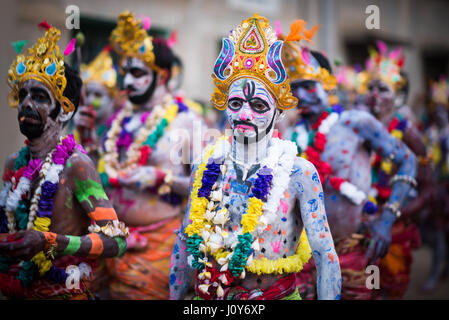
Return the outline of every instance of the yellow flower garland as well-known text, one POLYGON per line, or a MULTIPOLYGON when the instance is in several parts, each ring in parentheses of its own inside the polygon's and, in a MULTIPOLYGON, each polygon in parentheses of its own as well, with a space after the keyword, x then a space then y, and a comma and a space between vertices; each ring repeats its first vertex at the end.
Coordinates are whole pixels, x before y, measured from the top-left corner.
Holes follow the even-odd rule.
POLYGON ((203 174, 206 168, 209 159, 215 150, 219 142, 225 139, 225 137, 221 137, 214 146, 209 149, 205 152, 205 159, 198 167, 192 189, 191 198, 190 218, 193 222, 186 227, 185 231, 189 236, 193 236, 195 234, 201 235, 201 231, 205 228, 205 220, 204 215, 208 203, 208 199, 201 197, 200 199, 198 196, 198 191, 201 187, 203 174))
POLYGON ((300 272, 311 257, 311 250, 305 230, 303 229, 296 252, 294 255, 285 258, 281 258, 274 260, 269 260, 264 257, 259 260, 253 260, 252 266, 246 266, 247 270, 258 275, 263 274, 269 274, 296 273, 300 272))
MULTIPOLYGON (((247 270, 253 273, 262 274, 269 274, 296 273, 300 272, 311 257, 311 249, 304 229, 301 234, 299 243, 295 254, 291 256, 274 260, 269 260, 265 257, 259 260, 253 260, 251 266, 246 266, 247 270)), ((222 137, 215 145, 206 152, 204 160, 198 167, 193 185, 191 196, 191 201, 190 218, 193 222, 186 227, 185 232, 190 236, 197 234, 200 236, 205 227, 205 221, 204 214, 207 208, 208 200, 202 197, 198 198, 198 191, 201 187, 202 183, 202 178, 209 159, 220 141, 226 138, 222 137)), ((263 213, 263 202, 259 199, 252 197, 249 200, 248 209, 246 214, 242 215, 241 223, 242 227, 242 233, 250 233, 254 231, 258 223, 258 219, 263 213)), ((225 258, 230 252, 220 249, 211 254, 217 262, 220 258, 225 258)))

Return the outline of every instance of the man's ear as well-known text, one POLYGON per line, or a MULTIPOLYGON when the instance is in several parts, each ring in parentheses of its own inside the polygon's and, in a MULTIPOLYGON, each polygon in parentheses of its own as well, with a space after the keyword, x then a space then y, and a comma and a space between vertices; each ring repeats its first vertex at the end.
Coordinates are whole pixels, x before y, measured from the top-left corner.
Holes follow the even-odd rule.
POLYGON ((286 112, 283 110, 279 110, 278 108, 277 115, 275 121, 275 123, 278 123, 282 121, 285 117, 286 112))
POLYGON ((158 85, 166 85, 168 82, 169 77, 168 75, 168 71, 166 69, 160 70, 162 71, 157 72, 158 81, 158 85))
POLYGON ((60 113, 58 116, 58 119, 60 123, 64 123, 70 120, 72 117, 74 113, 74 111, 69 112, 65 112, 63 108, 61 108, 60 113))

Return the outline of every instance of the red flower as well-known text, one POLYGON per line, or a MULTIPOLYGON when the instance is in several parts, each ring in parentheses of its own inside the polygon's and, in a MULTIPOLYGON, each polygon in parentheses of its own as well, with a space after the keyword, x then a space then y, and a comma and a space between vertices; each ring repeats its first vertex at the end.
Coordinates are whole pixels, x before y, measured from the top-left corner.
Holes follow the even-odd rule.
POLYGON ((378 194, 379 198, 386 199, 388 199, 390 197, 392 190, 390 187, 382 187, 377 184, 374 184, 374 187, 378 190, 378 194))
POLYGON ((309 161, 316 166, 317 166, 316 164, 320 162, 320 155, 315 149, 310 146, 308 146, 305 152, 307 156, 309 161))
POLYGON ((330 114, 326 111, 324 111, 320 116, 316 122, 312 125, 312 129, 314 130, 318 129, 324 119, 326 119, 329 115, 330 114))
POLYGON ((140 148, 140 154, 139 165, 143 166, 147 164, 148 160, 149 157, 152 151, 151 147, 147 145, 145 145, 140 148))
POLYGON ((389 123, 388 127, 388 131, 390 132, 397 127, 399 123, 399 119, 396 117, 389 123))
POLYGON ((317 169, 319 172, 321 177, 320 178, 323 184, 327 179, 332 172, 332 168, 329 163, 322 161, 321 161, 318 166, 317 169))
POLYGON ((343 178, 337 177, 331 177, 330 179, 330 183, 334 189, 335 188, 338 192, 340 189, 341 185, 345 180, 343 178))
POLYGON ((314 148, 320 153, 324 151, 324 148, 326 144, 326 136, 323 134, 319 132, 316 132, 314 142, 314 148))

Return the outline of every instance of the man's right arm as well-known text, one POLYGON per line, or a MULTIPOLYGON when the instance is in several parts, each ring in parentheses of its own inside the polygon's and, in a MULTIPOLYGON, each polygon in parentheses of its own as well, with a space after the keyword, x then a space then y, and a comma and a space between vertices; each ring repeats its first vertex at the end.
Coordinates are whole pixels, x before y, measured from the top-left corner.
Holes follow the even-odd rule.
MULTIPOLYGON (((186 227, 190 222, 190 216, 191 200, 189 195, 189 200, 186 209, 186 211, 181 228, 178 233, 177 237, 171 257, 170 268, 169 282, 170 296, 170 300, 183 300, 189 288, 195 273, 191 266, 188 264, 187 239, 184 231, 186 227)), ((191 182, 193 182, 194 176, 197 166, 193 166, 191 177, 191 182)), ((189 193, 191 192, 192 184, 190 184, 189 193)))

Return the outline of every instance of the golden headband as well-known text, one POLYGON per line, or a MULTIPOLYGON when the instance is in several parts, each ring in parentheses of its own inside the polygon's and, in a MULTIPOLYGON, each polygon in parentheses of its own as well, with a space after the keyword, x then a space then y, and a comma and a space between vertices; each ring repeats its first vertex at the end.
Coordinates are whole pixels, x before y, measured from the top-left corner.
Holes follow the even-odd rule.
POLYGON ((244 78, 252 78, 261 81, 275 98, 278 108, 283 109, 289 109, 295 107, 298 101, 292 94, 290 88, 290 83, 285 69, 281 59, 281 52, 283 41, 277 39, 276 34, 270 26, 266 18, 254 13, 254 16, 241 22, 230 34, 228 38, 224 38, 221 51, 215 63, 214 70, 212 76, 215 86, 214 92, 212 95, 212 101, 217 109, 223 110, 227 108, 229 88, 234 81, 244 78))
POLYGON ((133 13, 124 10, 119 16, 117 26, 111 33, 110 40, 111 47, 120 55, 120 68, 121 68, 123 59, 127 57, 133 57, 141 60, 150 68, 157 72, 162 70, 155 64, 155 56, 153 50, 153 46, 152 37, 148 35, 146 30, 144 29, 140 20, 136 20, 133 13))
POLYGON ((55 98, 61 105, 66 113, 74 111, 75 107, 71 101, 63 95, 67 82, 65 75, 64 58, 60 53, 57 43, 60 38, 60 31, 54 27, 50 27, 45 33, 37 42, 33 47, 28 49, 26 55, 19 54, 9 68, 8 73, 7 82, 11 90, 8 96, 8 102, 11 107, 17 107, 19 102, 19 91, 25 81, 33 79, 41 82, 49 88, 53 94, 55 98))
POLYGON ((109 92, 113 93, 116 88, 116 82, 117 76, 116 71, 114 68, 112 58, 109 52, 109 49, 103 49, 97 56, 96 58, 87 65, 81 65, 81 77, 84 84, 86 84, 92 81, 98 82, 107 88, 109 92))

